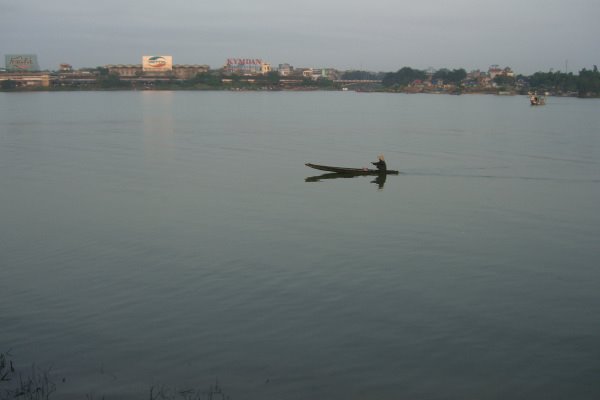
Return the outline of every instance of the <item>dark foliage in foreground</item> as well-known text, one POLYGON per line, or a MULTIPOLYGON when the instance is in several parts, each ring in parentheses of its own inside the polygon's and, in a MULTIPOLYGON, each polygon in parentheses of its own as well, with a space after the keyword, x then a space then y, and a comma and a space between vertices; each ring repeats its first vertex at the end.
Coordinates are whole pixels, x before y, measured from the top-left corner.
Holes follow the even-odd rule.
POLYGON ((33 365, 30 372, 27 374, 18 373, 14 364, 10 352, 0 353, 0 400, 14 399, 37 400, 47 400, 56 390, 56 386, 49 376, 50 370, 42 370, 33 365))
MULTIPOLYGON (((33 365, 28 373, 21 372, 14 364, 11 353, 7 351, 0 354, 0 400, 49 400, 55 393, 58 398, 61 394, 56 394, 57 388, 51 376, 51 369, 43 370, 33 365)), ((206 389, 176 389, 165 386, 150 386, 147 399, 152 400, 231 400, 230 396, 225 393, 218 380, 206 389)), ((92 394, 85 394, 86 400, 104 399, 104 395, 99 397, 92 394)), ((141 394, 140 399, 145 398, 141 394)))

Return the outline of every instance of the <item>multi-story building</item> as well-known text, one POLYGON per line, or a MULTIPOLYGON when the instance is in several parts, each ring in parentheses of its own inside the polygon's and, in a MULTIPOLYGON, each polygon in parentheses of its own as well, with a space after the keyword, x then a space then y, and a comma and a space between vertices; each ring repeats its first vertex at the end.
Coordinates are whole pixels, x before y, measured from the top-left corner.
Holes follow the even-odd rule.
POLYGON ((73 66, 67 63, 61 63, 59 66, 59 71, 62 72, 72 72, 73 70, 73 66))
POLYGON ((503 69, 501 68, 497 65, 493 65, 489 67, 488 74, 490 79, 492 80, 497 76, 499 76, 514 77, 515 75, 511 68, 507 67, 503 69))
POLYGON ((39 86, 46 87, 50 86, 51 78, 49 73, 38 72, 22 73, 17 72, 15 73, 9 72, 5 72, 0 74, 0 82, 5 81, 10 81, 14 82, 17 87, 28 87, 39 86))
POLYGON ((108 72, 111 74, 115 74, 122 78, 128 79, 139 78, 163 78, 186 79, 190 79, 194 77, 198 74, 205 73, 210 69, 208 65, 174 65, 170 71, 144 71, 141 64, 131 65, 133 64, 125 65, 120 64, 118 65, 107 65, 108 72))
POLYGON ((339 71, 336 70, 332 68, 311 68, 310 71, 310 78, 314 80, 321 79, 325 79, 334 80, 339 79, 340 75, 339 71))
POLYGON ((54 84, 58 86, 66 86, 83 87, 96 84, 97 79, 97 71, 93 69, 85 69, 73 70, 71 66, 67 64, 61 64, 61 68, 55 76, 54 84), (69 68, 65 67, 68 66, 69 68))
POLYGON ((173 65, 173 75, 178 79, 190 79, 194 77, 199 74, 206 73, 210 70, 209 65, 184 65, 173 65))
POLYGON ((107 65, 104 67, 108 70, 109 74, 113 74, 117 75, 122 78, 130 78, 137 77, 141 76, 143 72, 141 64, 126 64, 128 65, 120 64, 115 65, 107 65))
POLYGON ((294 69, 294 67, 287 63, 283 63, 285 64, 279 64, 278 67, 278 74, 281 76, 285 77, 289 76, 293 73, 294 69))

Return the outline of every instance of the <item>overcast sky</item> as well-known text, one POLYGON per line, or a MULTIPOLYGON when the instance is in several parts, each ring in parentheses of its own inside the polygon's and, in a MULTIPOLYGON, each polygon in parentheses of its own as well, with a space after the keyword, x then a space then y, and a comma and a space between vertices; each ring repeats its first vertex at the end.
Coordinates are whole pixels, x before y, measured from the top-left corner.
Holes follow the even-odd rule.
POLYGON ((574 72, 600 64, 600 0, 415 0, 291 0, 146 0, 142 1, 112 0, 0 0, 0 54, 37 53, 41 68, 55 70, 61 62, 71 63, 75 68, 100 66, 108 64, 140 64, 143 55, 172 55, 174 64, 207 64, 214 68, 220 68, 228 58, 260 58, 276 67, 279 63, 288 63, 296 67, 325 67, 379 71, 395 71, 405 66, 421 69, 442 67, 486 70, 492 64, 511 67, 518 73, 529 74, 550 69, 574 72))

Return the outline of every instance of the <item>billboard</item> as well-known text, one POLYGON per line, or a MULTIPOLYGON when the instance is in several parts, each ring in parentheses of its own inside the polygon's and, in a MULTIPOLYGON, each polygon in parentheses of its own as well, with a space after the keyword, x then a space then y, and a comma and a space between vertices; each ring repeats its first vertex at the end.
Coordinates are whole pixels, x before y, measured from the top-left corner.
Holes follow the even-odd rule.
POLYGON ((230 66, 246 66, 244 65, 253 66, 262 65, 263 63, 262 59, 236 58, 228 58, 227 61, 227 65, 230 66))
POLYGON ((33 54, 6 54, 5 57, 5 62, 6 70, 11 72, 20 71, 27 72, 38 71, 40 70, 39 65, 37 59, 37 55, 33 54))
POLYGON ((172 56, 143 56, 142 66, 144 72, 150 72, 154 71, 161 72, 172 71, 173 62, 172 61, 172 56))
POLYGON ((263 64, 264 64, 262 59, 240 58, 228 58, 225 66, 225 70, 232 73, 251 74, 257 74, 262 72, 263 64))

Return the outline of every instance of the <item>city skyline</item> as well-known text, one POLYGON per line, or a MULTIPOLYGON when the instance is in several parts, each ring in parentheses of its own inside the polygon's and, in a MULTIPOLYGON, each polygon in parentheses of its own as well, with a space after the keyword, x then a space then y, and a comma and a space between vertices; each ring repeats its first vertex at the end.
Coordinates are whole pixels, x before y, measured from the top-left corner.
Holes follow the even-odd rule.
POLYGON ((176 64, 205 64, 218 69, 231 57, 260 58, 274 65, 286 63, 299 67, 328 67, 345 70, 395 71, 404 66, 421 69, 444 68, 486 69, 493 64, 510 67, 518 73, 528 74, 551 69, 576 73, 599 63, 600 45, 597 40, 600 30, 594 20, 600 13, 600 3, 589 0, 557 1, 552 4, 536 0, 523 4, 510 0, 501 3, 469 0, 453 1, 427 0, 416 3, 402 1, 378 0, 368 3, 353 0, 328 2, 307 0, 299 4, 288 5, 271 0, 256 1, 252 3, 229 0, 193 5, 177 0, 167 3, 151 0, 141 3, 120 3, 113 0, 84 5, 72 0, 57 0, 51 4, 25 0, 18 3, 0 5, 0 20, 3 54, 37 53, 41 69, 56 69, 60 63, 68 63, 77 68, 102 66, 108 64, 137 64, 143 55, 172 55, 176 64))

